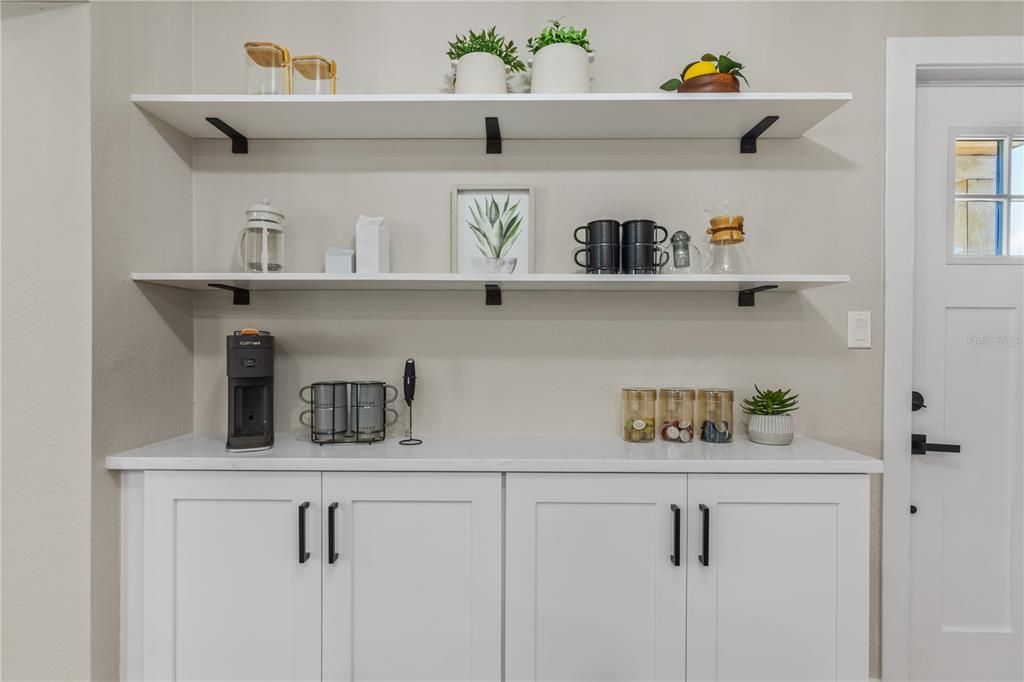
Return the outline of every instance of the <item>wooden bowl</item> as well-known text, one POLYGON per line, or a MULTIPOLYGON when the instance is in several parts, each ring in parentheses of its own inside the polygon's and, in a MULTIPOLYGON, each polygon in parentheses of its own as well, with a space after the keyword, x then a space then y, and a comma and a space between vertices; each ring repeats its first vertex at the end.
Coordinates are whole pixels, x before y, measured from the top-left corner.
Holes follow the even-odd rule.
POLYGON ((732 73, 713 73, 694 77, 684 81, 677 89, 678 92, 689 93, 700 92, 704 93, 725 92, 739 92, 740 88, 738 79, 732 73))

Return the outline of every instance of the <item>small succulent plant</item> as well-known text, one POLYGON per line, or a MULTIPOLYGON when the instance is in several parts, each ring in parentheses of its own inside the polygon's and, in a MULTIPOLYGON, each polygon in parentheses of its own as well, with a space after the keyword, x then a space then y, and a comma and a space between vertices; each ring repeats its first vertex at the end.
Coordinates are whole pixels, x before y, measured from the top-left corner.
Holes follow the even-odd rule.
POLYGON ((783 415, 788 414, 798 409, 798 394, 791 394, 791 389, 785 389, 761 390, 755 383, 755 394, 743 401, 742 406, 743 411, 750 415, 783 415))
POLYGON ((565 43, 578 45, 588 52, 592 51, 586 29, 578 29, 572 26, 563 26, 560 20, 549 20, 549 25, 544 27, 538 35, 528 39, 527 47, 531 53, 535 54, 542 48, 552 44, 565 43))
POLYGON ((513 41, 496 32, 496 27, 493 26, 489 29, 482 29, 478 32, 470 31, 465 35, 456 35, 454 40, 448 43, 450 47, 446 55, 454 62, 466 54, 476 52, 483 52, 492 54, 498 57, 514 72, 525 70, 525 64, 519 59, 517 48, 513 41))

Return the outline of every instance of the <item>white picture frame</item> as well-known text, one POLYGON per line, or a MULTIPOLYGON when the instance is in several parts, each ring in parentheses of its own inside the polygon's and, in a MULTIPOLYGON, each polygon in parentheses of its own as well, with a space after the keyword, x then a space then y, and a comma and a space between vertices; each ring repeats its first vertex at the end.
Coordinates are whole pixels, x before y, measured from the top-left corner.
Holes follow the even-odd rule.
MULTIPOLYGON (((459 185, 452 188, 451 196, 451 272, 458 274, 528 274, 533 271, 534 251, 533 229, 534 225, 534 188, 526 186, 459 185), (508 208, 518 207, 517 236, 503 253, 503 258, 516 258, 515 269, 509 272, 501 267, 509 265, 506 260, 504 264, 496 262, 492 254, 485 264, 484 243, 470 226, 474 214, 473 206, 480 208, 492 199, 497 203, 500 212, 504 210, 508 200, 508 208)), ((484 215, 485 224, 481 225, 488 239, 493 237, 492 226, 484 215)), ((504 225, 507 214, 499 215, 498 223, 504 225)))

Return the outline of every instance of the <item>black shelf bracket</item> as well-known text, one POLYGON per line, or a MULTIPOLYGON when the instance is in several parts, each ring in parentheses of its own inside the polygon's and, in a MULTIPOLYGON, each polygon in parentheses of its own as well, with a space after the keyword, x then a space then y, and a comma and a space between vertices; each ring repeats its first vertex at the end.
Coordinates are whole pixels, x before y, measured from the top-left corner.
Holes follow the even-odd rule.
POLYGON ((209 288, 210 287, 232 292, 233 298, 233 305, 250 305, 250 291, 247 289, 219 283, 208 283, 209 288))
POLYGON ((776 115, 764 117, 760 122, 743 135, 740 141, 740 152, 744 154, 752 154, 757 153, 757 139, 770 127, 781 118, 776 115))
POLYGON ((485 284, 485 304, 488 306, 498 306, 502 305, 502 292, 500 286, 497 284, 485 284))
POLYGON ((486 154, 502 154, 502 140, 498 117, 485 117, 486 149, 486 154))
POLYGON ((231 141, 231 149, 233 154, 248 154, 248 139, 243 135, 219 118, 215 117, 206 117, 207 121, 221 132, 225 134, 231 141))
POLYGON ((740 290, 738 293, 738 307, 755 307, 755 294, 762 292, 777 289, 779 285, 764 285, 748 289, 740 290))

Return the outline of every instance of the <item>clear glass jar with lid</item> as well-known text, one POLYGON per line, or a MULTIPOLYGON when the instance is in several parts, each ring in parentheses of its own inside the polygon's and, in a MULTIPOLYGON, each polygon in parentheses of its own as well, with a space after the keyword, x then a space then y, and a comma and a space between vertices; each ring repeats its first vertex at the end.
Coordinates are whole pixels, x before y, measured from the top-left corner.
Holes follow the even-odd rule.
POLYGON ((332 95, 336 93, 337 66, 335 60, 330 60, 318 55, 293 56, 291 61, 293 73, 291 83, 291 93, 298 95, 332 95))
POLYGON ((289 49, 271 42, 249 41, 244 44, 246 93, 258 95, 277 95, 290 94, 290 81, 291 61, 289 49))
POLYGON ((694 389, 672 388, 663 388, 658 391, 658 413, 659 433, 662 440, 670 442, 689 443, 693 438, 693 421, 695 394, 694 389))
POLYGON ((733 408, 734 394, 732 390, 726 389, 701 389, 696 391, 695 416, 695 423, 700 430, 700 437, 702 441, 710 443, 727 443, 732 441, 733 433, 733 408))
POLYGON ((621 416, 624 440, 628 442, 652 442, 655 438, 655 425, 657 394, 656 388, 623 388, 622 393, 622 412, 621 416))

